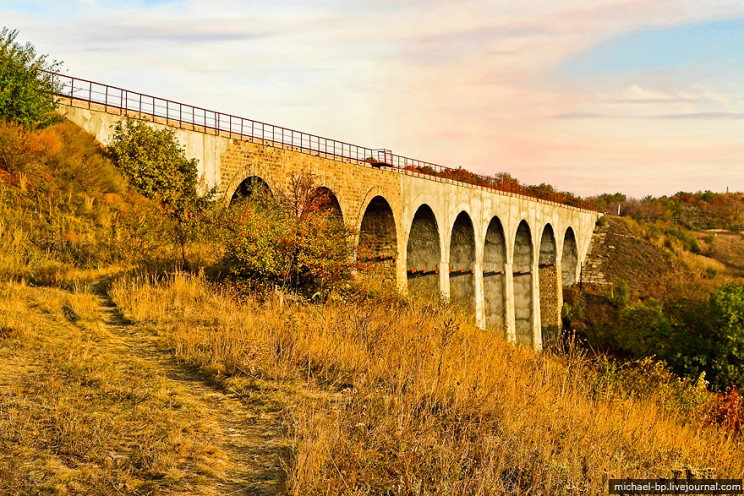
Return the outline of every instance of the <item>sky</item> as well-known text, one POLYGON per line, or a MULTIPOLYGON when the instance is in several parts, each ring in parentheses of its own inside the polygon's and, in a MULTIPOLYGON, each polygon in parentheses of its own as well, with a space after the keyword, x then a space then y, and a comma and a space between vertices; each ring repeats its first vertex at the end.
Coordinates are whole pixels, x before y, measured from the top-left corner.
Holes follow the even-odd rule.
POLYGON ((18 41, 31 41, 38 51, 62 62, 65 74, 373 148, 387 148, 400 155, 485 174, 507 171, 525 184, 547 183, 583 196, 619 191, 635 197, 669 195, 682 191, 744 191, 744 2, 733 0, 434 0, 423 1, 277 0, 135 0, 124 2, 93 0, 0 0, 0 24, 19 31, 18 41))

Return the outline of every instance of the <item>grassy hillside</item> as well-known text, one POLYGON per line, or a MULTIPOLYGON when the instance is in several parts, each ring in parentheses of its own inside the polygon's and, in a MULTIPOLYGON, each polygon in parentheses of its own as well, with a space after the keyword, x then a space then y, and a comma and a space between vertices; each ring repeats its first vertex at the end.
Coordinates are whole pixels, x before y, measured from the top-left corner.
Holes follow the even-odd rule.
POLYGON ((179 358, 233 384, 242 384, 253 398, 256 394, 255 380, 297 384, 306 394, 284 394, 293 446, 293 462, 289 470, 292 494, 432 494, 446 487, 449 494, 601 493, 607 477, 667 477, 686 467, 696 474, 713 467, 718 475, 744 473, 741 441, 720 428, 706 424, 704 413, 709 396, 702 383, 681 382, 650 361, 643 370, 596 366, 575 350, 556 356, 515 348, 497 336, 456 320, 449 306, 425 301, 374 300, 288 308, 237 298, 197 277, 178 275, 157 283, 145 277, 122 279, 113 285, 113 298, 130 319, 158 333, 179 358), (324 393, 308 394, 308 390, 319 389, 324 393))
MULTIPOLYGON (((0 372, 0 491, 22 494, 218 494, 237 490, 278 495, 283 484, 289 494, 600 494, 608 477, 663 477, 680 469, 732 478, 744 473, 743 443, 726 416, 716 416, 714 399, 703 381, 680 380, 651 359, 627 368, 603 359, 589 359, 577 347, 541 354, 509 345, 498 335, 473 328, 453 307, 439 301, 403 298, 365 279, 322 304, 247 294, 216 277, 178 272, 179 251, 162 232, 169 226, 157 205, 130 190, 96 141, 67 122, 38 132, 0 123, 0 350, 3 362, 0 372), (111 283, 110 296, 125 318, 106 313, 103 279, 111 283), (179 361, 166 366, 160 348, 179 361)), ((205 251, 191 246, 193 257, 205 251)))
POLYGON ((166 267, 176 257, 174 248, 165 239, 164 233, 168 228, 167 219, 161 215, 159 206, 133 191, 125 182, 94 138, 73 124, 66 121, 41 130, 32 130, 0 120, 0 277, 22 279, 41 284, 68 285, 91 269, 107 270, 135 266, 166 267))
POLYGON ((97 295, 83 291, 75 292, 52 288, 30 287, 22 283, 4 281, 0 290, 0 446, 0 494, 27 495, 72 494, 100 495, 121 494, 161 494, 177 487, 179 493, 198 493, 227 467, 226 454, 216 446, 217 431, 202 419, 203 407, 174 387, 173 381, 158 372, 151 362, 133 352, 121 336, 104 324, 97 295))

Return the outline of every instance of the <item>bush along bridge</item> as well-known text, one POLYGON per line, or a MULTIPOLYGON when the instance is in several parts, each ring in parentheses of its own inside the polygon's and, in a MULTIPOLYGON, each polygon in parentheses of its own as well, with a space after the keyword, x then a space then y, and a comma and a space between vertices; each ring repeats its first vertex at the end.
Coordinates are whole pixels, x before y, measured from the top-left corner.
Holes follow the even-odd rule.
POLYGON ((60 112, 104 143, 109 139, 114 123, 126 117, 148 120, 156 126, 173 126, 189 157, 199 159, 200 174, 210 186, 216 186, 227 202, 243 196, 258 184, 269 191, 287 187, 291 175, 310 170, 346 224, 354 228, 359 240, 358 256, 373 265, 373 271, 395 282, 403 292, 419 286, 438 292, 468 308, 479 327, 504 333, 510 341, 539 349, 560 330, 563 287, 577 283, 599 213, 590 202, 554 193, 538 192, 530 188, 393 154, 387 150, 368 148, 68 76, 58 74, 60 112))

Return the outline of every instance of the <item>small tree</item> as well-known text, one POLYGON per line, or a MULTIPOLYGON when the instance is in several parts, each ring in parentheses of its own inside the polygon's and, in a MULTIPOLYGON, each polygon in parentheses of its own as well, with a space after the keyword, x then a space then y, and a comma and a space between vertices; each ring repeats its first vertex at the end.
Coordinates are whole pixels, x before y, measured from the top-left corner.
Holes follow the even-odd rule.
POLYGON ((160 203, 166 213, 174 222, 173 236, 180 247, 182 259, 187 264, 185 249, 188 243, 197 239, 203 234, 208 211, 215 205, 214 198, 217 192, 214 188, 200 194, 197 187, 198 180, 198 159, 188 159, 175 136, 175 130, 168 128, 156 129, 140 121, 128 119, 116 123, 108 148, 112 160, 132 186, 144 195, 160 203))
POLYGON ((24 45, 15 42, 18 32, 4 27, 0 32, 0 116, 31 127, 42 127, 55 121, 56 98, 55 94, 59 88, 59 83, 53 76, 42 71, 59 71, 62 64, 56 61, 47 62, 47 55, 38 55, 31 42, 24 45))

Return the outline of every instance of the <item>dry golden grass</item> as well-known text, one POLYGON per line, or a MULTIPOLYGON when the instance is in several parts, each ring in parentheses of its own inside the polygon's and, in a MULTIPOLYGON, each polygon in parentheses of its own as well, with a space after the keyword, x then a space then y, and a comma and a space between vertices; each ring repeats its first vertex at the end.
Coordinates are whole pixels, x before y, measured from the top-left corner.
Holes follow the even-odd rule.
POLYGON ((225 465, 224 454, 212 444, 214 432, 202 422, 199 407, 179 396, 148 362, 132 354, 101 320, 98 297, 86 292, 73 293, 57 289, 29 287, 22 283, 6 282, 0 288, 0 494, 202 494, 201 486, 220 474, 225 465))
POLYGON ((710 233, 695 233, 703 251, 709 257, 715 260, 722 265, 720 272, 721 274, 739 277, 744 277, 744 236, 732 233, 719 232, 715 237, 710 233))
POLYGON ((129 318, 156 329, 179 357, 217 376, 239 375, 299 384, 306 382, 326 393, 284 396, 294 449, 288 471, 292 494, 601 494, 609 477, 662 477, 686 466, 693 470, 711 468, 721 477, 736 477, 744 473, 741 441, 685 415, 668 404, 670 398, 652 390, 642 395, 625 394, 621 388, 599 387, 602 380, 578 354, 557 357, 514 348, 496 336, 450 318, 451 309, 439 304, 331 303, 321 306, 278 307, 275 302, 240 301, 194 277, 179 275, 156 283, 146 278, 132 278, 115 283, 112 296, 129 318))

